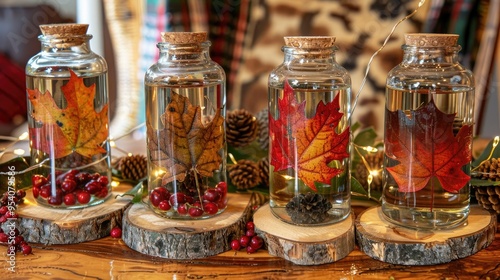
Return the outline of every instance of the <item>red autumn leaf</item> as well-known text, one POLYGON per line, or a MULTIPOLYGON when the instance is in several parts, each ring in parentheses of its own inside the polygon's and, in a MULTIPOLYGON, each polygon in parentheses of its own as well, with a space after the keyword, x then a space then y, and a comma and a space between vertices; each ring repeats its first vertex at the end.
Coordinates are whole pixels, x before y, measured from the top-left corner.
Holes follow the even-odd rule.
POLYGON ((270 115, 269 120, 269 125, 271 141, 271 163, 276 171, 293 168, 303 182, 312 189, 316 191, 315 182, 330 184, 331 179, 343 172, 343 169, 334 168, 327 165, 332 161, 348 158, 347 146, 349 141, 349 128, 338 134, 335 131, 343 115, 339 112, 340 108, 338 94, 333 101, 325 104, 321 101, 317 106, 315 116, 309 120, 305 115, 305 101, 298 103, 290 85, 286 82, 283 98, 278 100, 279 116, 276 120, 270 115))
POLYGON ((78 78, 76 74, 70 70, 70 78, 68 82, 61 87, 66 103, 66 108, 60 108, 53 99, 53 93, 47 91, 43 94, 37 89, 27 89, 29 99, 33 107, 32 116, 36 122, 42 123, 42 127, 29 128, 30 137, 33 147, 46 153, 53 153, 56 158, 60 158, 75 152, 81 155, 88 157, 101 153, 107 152, 101 145, 108 138, 108 104, 104 105, 99 113, 94 110, 95 83, 87 88, 83 82, 83 78, 78 78))
POLYGON ((387 168, 399 187, 399 192, 416 192, 426 187, 432 177, 437 178, 444 190, 455 193, 466 185, 470 178, 461 168, 471 162, 471 135, 472 125, 463 125, 455 137, 453 133, 453 123, 455 114, 447 114, 440 111, 433 101, 411 112, 410 118, 401 110, 386 113, 388 126, 385 133, 385 152, 388 157, 399 162, 397 165, 387 168))

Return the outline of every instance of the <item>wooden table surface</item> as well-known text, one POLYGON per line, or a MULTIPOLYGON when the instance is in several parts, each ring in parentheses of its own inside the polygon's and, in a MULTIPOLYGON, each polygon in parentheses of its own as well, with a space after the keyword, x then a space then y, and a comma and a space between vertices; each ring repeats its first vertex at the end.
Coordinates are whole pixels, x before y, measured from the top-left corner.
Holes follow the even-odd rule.
MULTIPOLYGON (((179 261, 150 257, 129 249, 122 240, 109 237, 94 241, 71 245, 57 245, 47 246, 40 244, 32 244, 34 254, 26 256, 17 253, 15 263, 16 274, 7 270, 7 262, 2 262, 5 270, 1 275, 0 279, 300 279, 429 279, 500 279, 500 234, 497 228, 495 240, 489 247, 470 257, 435 266, 399 266, 381 262, 373 259, 356 249, 345 258, 334 263, 314 266, 300 266, 270 255, 263 249, 253 254, 248 254, 243 250, 239 252, 230 251, 210 258, 186 261, 179 261)), ((3 258, 7 261, 7 256, 3 252, 3 258)))

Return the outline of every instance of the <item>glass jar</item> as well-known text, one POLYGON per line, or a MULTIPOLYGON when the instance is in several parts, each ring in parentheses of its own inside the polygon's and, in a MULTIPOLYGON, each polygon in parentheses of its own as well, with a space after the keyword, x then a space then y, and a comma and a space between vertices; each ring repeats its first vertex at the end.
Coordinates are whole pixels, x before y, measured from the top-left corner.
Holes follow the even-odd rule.
POLYGON ((434 229, 449 228, 460 225, 466 220, 469 213, 470 191, 469 187, 472 137, 473 133, 474 83, 473 74, 458 63, 458 53, 461 47, 457 45, 458 35, 444 34, 406 34, 403 61, 388 73, 386 87, 386 102, 385 119, 384 160, 382 210, 388 220, 399 225, 420 229, 434 229))
POLYGON ((273 214, 283 221, 297 225, 323 225, 342 221, 350 215, 350 132, 351 80, 348 72, 335 61, 335 37, 319 37, 305 36, 303 37, 285 37, 285 44, 282 48, 284 55, 284 62, 269 74, 269 114, 270 206, 273 214))
POLYGON ((158 62, 149 68, 145 76, 146 121, 147 132, 149 206, 155 213, 166 218, 185 219, 201 219, 211 217, 220 213, 227 207, 226 165, 225 119, 226 109, 225 72, 219 65, 212 61, 209 55, 210 42, 207 40, 207 32, 167 32, 161 34, 162 42, 158 43, 160 54, 158 62))
POLYGON ((26 67, 26 81, 28 100, 28 117, 31 157, 31 165, 40 167, 34 171, 32 178, 32 192, 38 203, 48 206, 62 208, 80 208, 101 203, 111 195, 111 179, 109 133, 107 65, 104 59, 90 50, 89 40, 93 37, 87 34, 88 24, 57 24, 39 26, 43 34, 38 37, 41 42, 41 52, 30 59, 26 67))

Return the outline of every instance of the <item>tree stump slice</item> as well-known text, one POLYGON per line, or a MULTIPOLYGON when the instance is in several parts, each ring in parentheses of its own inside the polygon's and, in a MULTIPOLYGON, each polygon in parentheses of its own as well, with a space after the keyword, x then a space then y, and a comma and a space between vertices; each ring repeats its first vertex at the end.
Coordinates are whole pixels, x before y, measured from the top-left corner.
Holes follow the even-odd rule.
POLYGON ((282 221, 273 215, 269 203, 259 208, 254 215, 254 222, 257 234, 265 240, 269 254, 275 256, 285 259, 295 264, 302 265, 316 265, 328 263, 332 263, 345 257, 353 250, 355 245, 354 222, 353 213, 343 221, 335 224, 324 226, 308 226, 310 227, 292 225, 282 221))
POLYGON ((446 263, 460 258, 464 258, 474 254, 492 243, 494 239, 497 226, 497 219, 495 215, 479 207, 472 207, 467 223, 457 228, 433 232, 433 231, 416 230, 395 225, 386 220, 383 216, 381 206, 367 209, 357 217, 355 224, 357 241, 361 251, 373 258, 387 263, 403 265, 430 265, 446 263))
POLYGON ((236 194, 228 193, 228 205, 224 212, 214 217, 197 220, 184 220, 163 218, 154 213, 147 204, 133 204, 125 213, 123 219, 122 238, 126 245, 136 251, 151 256, 172 259, 195 259, 209 257, 229 250, 231 240, 241 235, 247 221, 251 218, 252 210, 252 195, 244 194, 236 194))
POLYGON ((125 184, 121 184, 117 187, 114 187, 111 197, 102 203, 97 205, 79 209, 63 209, 51 208, 37 204, 32 194, 31 189, 27 191, 24 203, 19 205, 16 212, 19 216, 16 222, 16 226, 21 234, 28 243, 40 243, 49 245, 56 244, 72 244, 94 240, 108 236, 113 227, 120 226, 124 210, 127 208, 130 202, 130 198, 123 198, 119 197, 115 199, 116 195, 122 194, 132 186, 125 184))

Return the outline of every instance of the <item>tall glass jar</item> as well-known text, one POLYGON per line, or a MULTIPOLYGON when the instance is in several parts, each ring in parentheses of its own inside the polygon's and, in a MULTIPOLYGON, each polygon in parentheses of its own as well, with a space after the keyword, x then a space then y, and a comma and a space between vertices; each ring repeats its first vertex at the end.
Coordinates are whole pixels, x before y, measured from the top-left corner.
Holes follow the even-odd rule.
POLYGON ((403 61, 388 73, 386 88, 385 132, 384 148, 385 152, 383 177, 384 181, 382 204, 383 213, 391 222, 404 226, 421 229, 435 229, 448 228, 460 225, 466 220, 469 213, 471 148, 473 131, 474 85, 473 74, 458 62, 458 53, 461 47, 457 45, 458 35, 444 34, 406 34, 403 61))
POLYGON ((270 171, 270 206, 273 214, 283 221, 297 225, 324 225, 341 221, 350 215, 350 125, 349 120, 351 105, 351 80, 347 71, 335 61, 335 37, 319 37, 305 36, 303 37, 285 37, 285 44, 282 48, 285 61, 269 74, 269 129, 270 145, 269 149, 270 171))
POLYGON ((226 109, 225 74, 222 68, 210 59, 209 52, 210 43, 205 32, 168 32, 161 34, 163 41, 157 44, 160 54, 158 62, 150 67, 146 73, 145 80, 148 169, 149 206, 155 213, 166 218, 187 219, 204 219, 218 214, 225 210, 227 204, 226 169, 225 115, 226 109))
POLYGON ((41 42, 41 52, 30 59, 26 67, 26 83, 28 99, 28 118, 31 154, 31 165, 40 167, 32 175, 33 194, 39 204, 61 208, 79 208, 98 204, 111 196, 111 180, 109 133, 107 65, 104 59, 90 50, 89 40, 93 37, 87 33, 88 24, 56 24, 54 25, 40 25, 42 35, 38 37, 41 42))

